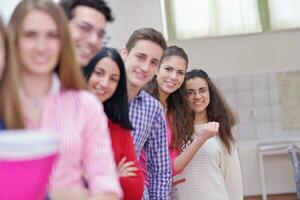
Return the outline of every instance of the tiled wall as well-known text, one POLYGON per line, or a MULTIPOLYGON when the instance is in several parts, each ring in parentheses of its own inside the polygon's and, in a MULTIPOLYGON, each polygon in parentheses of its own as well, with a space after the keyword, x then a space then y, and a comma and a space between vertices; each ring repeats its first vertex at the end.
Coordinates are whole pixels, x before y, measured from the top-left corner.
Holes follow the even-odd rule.
POLYGON ((263 140, 271 138, 287 138, 291 136, 300 136, 300 129, 288 130, 283 130, 280 119, 280 108, 277 85, 277 72, 267 72, 265 73, 257 73, 223 77, 218 77, 214 79, 215 82, 227 101, 231 106, 238 116, 239 120, 239 124, 235 127, 236 136, 238 141, 251 140, 263 140))

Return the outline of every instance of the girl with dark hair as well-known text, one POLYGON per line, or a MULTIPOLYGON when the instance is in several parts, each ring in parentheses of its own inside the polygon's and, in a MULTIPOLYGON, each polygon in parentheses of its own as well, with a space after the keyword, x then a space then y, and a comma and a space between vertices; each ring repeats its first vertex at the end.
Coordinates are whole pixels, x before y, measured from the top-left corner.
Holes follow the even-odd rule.
POLYGON ((182 48, 175 46, 170 46, 165 50, 159 70, 156 77, 152 81, 148 83, 144 89, 150 94, 160 101, 164 108, 167 125, 167 135, 171 160, 172 172, 173 176, 181 172, 188 164, 196 153, 206 140, 214 136, 218 129, 219 124, 216 122, 211 122, 207 123, 205 129, 202 134, 197 137, 192 141, 192 137, 194 132, 193 119, 193 114, 189 107, 188 101, 185 94, 185 84, 184 80, 186 71, 188 66, 188 57, 182 48), (191 143, 188 148, 184 149, 188 143, 191 143))
POLYGON ((209 121, 218 121, 220 124, 219 130, 216 136, 205 143, 189 165, 184 171, 183 174, 189 181, 179 186, 178 188, 180 196, 183 199, 211 200, 215 199, 232 200, 243 200, 241 172, 234 136, 232 132, 232 127, 236 124, 236 119, 232 111, 216 87, 207 74, 207 73, 202 70, 192 70, 186 74, 187 89, 187 93, 190 106, 194 113, 194 122, 196 133, 195 131, 194 137, 199 137, 203 128, 203 125, 209 121))
POLYGON ((124 64, 119 54, 115 49, 104 47, 90 62, 83 70, 85 76, 87 80, 87 86, 88 90, 95 94, 99 100, 99 101, 103 103, 105 112, 109 119, 109 127, 112 141, 112 145, 118 169, 121 184, 124 194, 124 199, 133 200, 138 200, 142 198, 143 193, 144 177, 138 165, 131 133, 132 126, 129 120, 128 99, 124 64))

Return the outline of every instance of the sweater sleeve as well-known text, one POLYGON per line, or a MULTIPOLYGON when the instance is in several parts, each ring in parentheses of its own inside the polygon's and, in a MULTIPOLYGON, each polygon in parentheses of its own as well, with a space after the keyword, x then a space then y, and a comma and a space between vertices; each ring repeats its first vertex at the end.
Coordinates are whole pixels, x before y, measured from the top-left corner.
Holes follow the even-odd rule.
POLYGON ((130 133, 123 133, 121 134, 126 134, 126 145, 124 149, 124 154, 126 157, 126 161, 132 161, 136 163, 135 165, 138 169, 137 173, 136 171, 136 176, 132 177, 120 177, 120 183, 122 187, 124 195, 124 200, 138 200, 142 199, 144 188, 144 175, 141 169, 137 159, 134 147, 133 140, 130 133))
POLYGON ((230 200, 242 200, 243 198, 242 180, 241 173, 240 163, 239 161, 237 149, 235 145, 232 145, 232 149, 231 154, 229 154, 227 148, 222 144, 223 153, 221 163, 221 167, 223 174, 225 182, 225 184, 229 197, 230 200))

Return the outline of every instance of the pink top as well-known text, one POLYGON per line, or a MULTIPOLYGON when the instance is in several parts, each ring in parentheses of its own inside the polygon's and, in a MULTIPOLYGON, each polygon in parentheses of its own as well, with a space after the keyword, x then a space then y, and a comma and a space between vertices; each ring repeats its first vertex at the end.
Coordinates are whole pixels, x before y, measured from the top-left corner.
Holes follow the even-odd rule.
POLYGON ((62 189, 66 187, 79 186, 84 187, 82 176, 84 175, 88 184, 90 193, 93 194, 103 192, 112 192, 122 196, 122 191, 120 187, 111 145, 110 135, 108 129, 107 119, 102 106, 93 95, 85 91, 66 90, 66 91, 60 90, 60 85, 58 77, 53 75, 52 87, 50 92, 43 104, 43 109, 42 118, 39 127, 35 127, 27 117, 27 128, 31 129, 36 128, 44 129, 49 131, 59 138, 60 146, 60 155, 50 179, 49 189, 52 190, 62 189))
MULTIPOLYGON (((172 149, 170 145, 171 145, 172 139, 172 135, 173 135, 171 127, 166 117, 166 125, 167 127, 166 131, 168 143, 169 151, 170 158, 171 160, 172 176, 174 176, 181 173, 183 171, 175 171, 174 166, 174 164, 175 158, 181 153, 176 150, 177 149, 172 149)), ((147 172, 146 155, 144 149, 142 149, 140 156, 140 160, 141 170, 143 171, 145 178, 145 185, 148 186, 149 186, 149 182, 147 176, 147 172)))
POLYGON ((172 136, 173 135, 171 127, 168 120, 166 118, 166 123, 167 127, 166 131, 167 133, 167 137, 169 149, 170 159, 171 159, 172 175, 174 176, 181 173, 181 171, 175 171, 174 167, 174 163, 175 159, 180 153, 175 149, 173 149, 171 148, 172 136))

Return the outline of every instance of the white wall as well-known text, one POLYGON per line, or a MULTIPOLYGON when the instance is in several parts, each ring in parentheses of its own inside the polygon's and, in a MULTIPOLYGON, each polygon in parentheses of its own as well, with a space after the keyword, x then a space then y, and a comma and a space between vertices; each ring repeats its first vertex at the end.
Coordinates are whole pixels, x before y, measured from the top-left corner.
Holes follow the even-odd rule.
MULTIPOLYGON (((300 69, 300 60, 298 55, 300 51, 300 30, 273 32, 267 33, 225 37, 196 39, 183 41, 170 41, 169 44, 175 44, 184 48, 190 56, 190 68, 196 68, 200 67, 205 69, 213 76, 219 76, 246 73, 256 71, 276 71, 284 69, 300 69)), ((130 35, 135 29, 148 26, 163 31, 160 0, 107 0, 108 4, 111 6, 116 19, 113 23, 108 26, 108 32, 111 38, 110 46, 119 48, 124 47, 126 42, 130 35)), ((1 0, 0 7, 0 11, 7 22, 10 13, 19 0, 1 0)))
POLYGON ((111 38, 109 45, 114 47, 121 48, 125 46, 127 40, 133 31, 139 28, 144 27, 151 27, 156 29, 162 32, 162 24, 160 8, 160 0, 109 0, 108 3, 112 8, 112 10, 116 19, 112 24, 108 26, 108 32, 111 38))
MULTIPOLYGON (((169 44, 175 44, 184 48, 190 57, 190 64, 191 68, 196 68, 201 67, 208 71, 212 76, 219 76, 244 73, 256 71, 278 71, 286 68, 293 69, 300 69, 300 61, 299 57, 300 47, 300 30, 273 32, 267 33, 225 37, 196 39, 183 41, 169 41, 169 44)), ((110 0, 109 2, 117 19, 109 28, 109 32, 112 38, 110 45, 117 47, 123 47, 125 43, 132 31, 138 28, 146 26, 151 26, 161 31, 163 30, 160 4, 160 0, 110 0)))
POLYGON ((20 1, 21 0, 1 0, 0 5, 0 13, 2 18, 5 23, 8 23, 10 16, 15 7, 20 1))
MULTIPOLYGON (((0 14, 2 18, 5 23, 9 23, 8 22, 13 11, 16 6, 21 0, 1 0, 0 5, 0 14)), ((60 0, 55 0, 53 1, 57 2, 60 0)))
POLYGON ((172 42, 186 49, 191 60, 191 67, 195 68, 202 67, 214 75, 226 75, 244 73, 256 71, 276 71, 285 68, 296 68, 300 69, 300 61, 299 57, 300 47, 300 30, 273 32, 259 34, 255 34, 240 36, 225 37, 201 39, 197 39, 186 41, 180 41, 172 42))

